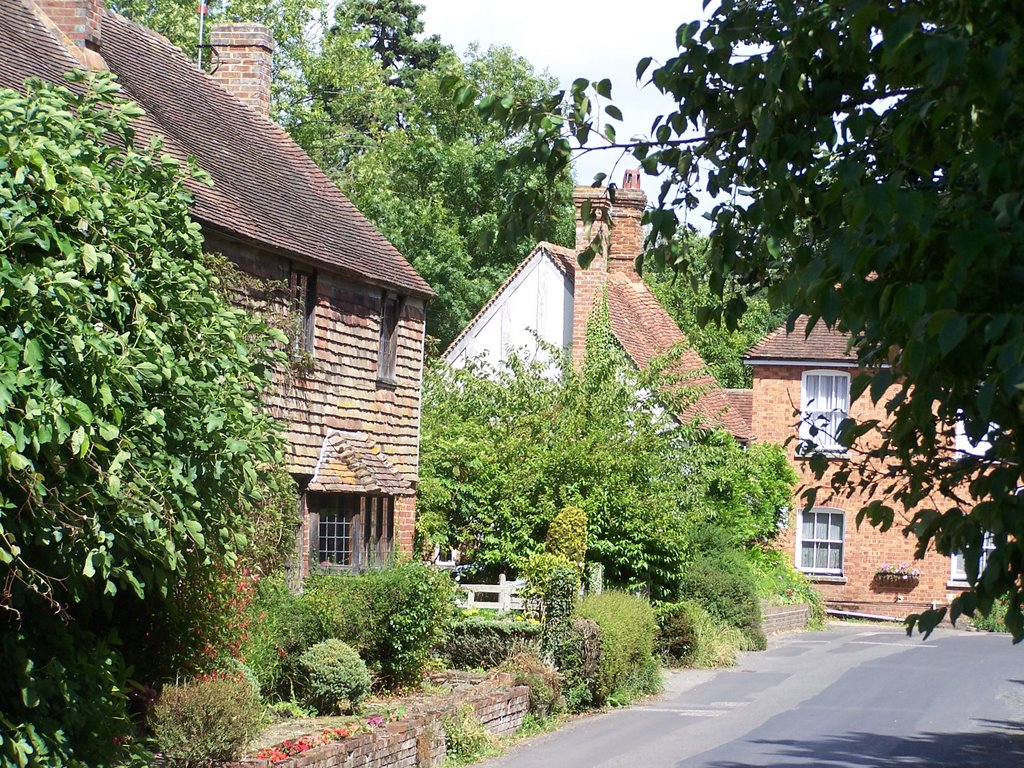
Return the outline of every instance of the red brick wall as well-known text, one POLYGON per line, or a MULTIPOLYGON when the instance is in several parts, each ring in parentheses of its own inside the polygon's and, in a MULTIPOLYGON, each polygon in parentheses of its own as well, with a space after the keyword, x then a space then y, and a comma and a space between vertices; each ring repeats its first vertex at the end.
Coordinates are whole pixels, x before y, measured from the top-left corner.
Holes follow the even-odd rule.
POLYGON ((102 0, 37 0, 37 5, 71 42, 82 48, 88 44, 93 48, 99 40, 103 5, 102 0))
MULTIPOLYGON (((931 607, 932 603, 946 604, 960 589, 949 586, 950 560, 930 550, 923 560, 914 560, 916 539, 904 536, 902 530, 909 518, 895 502, 889 502, 897 511, 896 522, 890 531, 883 534, 866 522, 858 528, 855 514, 864 505, 881 494, 858 491, 849 496, 833 497, 828 489, 830 477, 840 465, 837 459, 820 482, 815 479, 807 459, 796 455, 802 374, 815 366, 754 366, 753 401, 753 432, 758 440, 786 445, 788 454, 800 477, 801 489, 819 487, 816 505, 843 510, 845 514, 843 578, 812 577, 818 590, 832 609, 900 617, 931 607), (884 562, 891 564, 906 563, 922 571, 918 581, 882 582, 875 578, 876 569, 884 562)), ((797 512, 804 504, 799 492, 792 505, 788 527, 781 532, 779 544, 795 564, 797 512)), ((885 418, 884 408, 874 406, 865 394, 851 405, 851 416, 859 420, 885 418)), ((862 439, 861 446, 867 449, 879 436, 869 434, 862 439)), ((852 485, 862 476, 855 471, 849 479, 852 485)), ((858 371, 846 369, 854 379, 858 371)))
POLYGON ((210 32, 209 42, 215 54, 213 76, 223 88, 243 102, 265 115, 269 115, 272 66, 273 38, 268 28, 260 24, 242 23, 214 25, 210 32))

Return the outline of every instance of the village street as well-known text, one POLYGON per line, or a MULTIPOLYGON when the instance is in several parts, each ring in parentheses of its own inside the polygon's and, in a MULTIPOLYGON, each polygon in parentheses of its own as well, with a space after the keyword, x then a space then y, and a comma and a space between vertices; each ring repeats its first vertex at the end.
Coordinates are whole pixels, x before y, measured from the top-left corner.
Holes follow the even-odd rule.
POLYGON ((669 674, 665 694, 638 706, 583 719, 557 732, 539 737, 497 759, 482 764, 483 768, 610 768, 615 765, 636 768, 735 768, 761 766, 985 766, 995 768, 1024 765, 1024 658, 1006 635, 939 630, 926 641, 908 638, 900 628, 868 625, 834 625, 828 632, 791 634, 773 638, 766 653, 746 654, 735 669, 716 671, 688 670, 669 674))

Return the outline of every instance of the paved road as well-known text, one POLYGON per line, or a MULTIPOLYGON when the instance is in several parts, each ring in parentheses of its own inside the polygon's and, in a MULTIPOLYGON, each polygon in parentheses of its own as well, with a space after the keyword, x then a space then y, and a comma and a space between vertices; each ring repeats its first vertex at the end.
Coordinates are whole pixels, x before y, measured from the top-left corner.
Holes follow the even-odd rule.
POLYGON ((927 641, 907 637, 901 629, 866 625, 842 625, 822 633, 798 633, 771 639, 768 652, 745 655, 738 668, 716 672, 686 671, 670 674, 664 695, 641 706, 582 719, 557 732, 543 735, 482 766, 488 768, 746 768, 765 766, 819 766, 859 768, 879 766, 1021 768, 1024 764, 1024 646, 1012 646, 1008 636, 939 630, 927 641))

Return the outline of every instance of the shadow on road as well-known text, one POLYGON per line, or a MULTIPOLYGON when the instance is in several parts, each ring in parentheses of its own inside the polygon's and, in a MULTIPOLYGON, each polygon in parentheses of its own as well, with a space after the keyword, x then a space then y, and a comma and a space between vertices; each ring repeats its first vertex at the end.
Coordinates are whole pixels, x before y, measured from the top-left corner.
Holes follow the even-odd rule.
POLYGON ((979 733, 928 733, 916 736, 899 737, 865 733, 852 733, 825 739, 804 741, 764 739, 746 742, 745 746, 758 755, 748 762, 722 761, 703 763, 708 768, 760 768, 764 766, 808 765, 850 768, 861 768, 887 766, 943 768, 1012 768, 1024 765, 1024 723, 979 719, 978 723, 995 730, 979 733))

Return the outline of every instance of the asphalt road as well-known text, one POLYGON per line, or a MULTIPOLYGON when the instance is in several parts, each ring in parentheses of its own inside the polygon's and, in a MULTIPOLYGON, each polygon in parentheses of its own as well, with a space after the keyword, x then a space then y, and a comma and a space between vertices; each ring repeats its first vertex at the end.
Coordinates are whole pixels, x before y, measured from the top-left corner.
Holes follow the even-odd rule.
POLYGON ((484 768, 738 768, 768 766, 819 766, 857 768, 880 766, 1022 768, 1024 764, 1024 645, 1013 647, 1008 636, 940 629, 926 641, 907 637, 901 629, 866 625, 841 625, 824 632, 791 634, 771 639, 767 652, 746 654, 737 668, 719 671, 683 671, 669 674, 664 695, 635 707, 581 719, 558 731, 537 737, 498 758, 481 764, 484 768))

